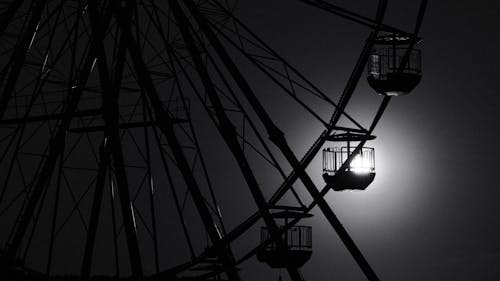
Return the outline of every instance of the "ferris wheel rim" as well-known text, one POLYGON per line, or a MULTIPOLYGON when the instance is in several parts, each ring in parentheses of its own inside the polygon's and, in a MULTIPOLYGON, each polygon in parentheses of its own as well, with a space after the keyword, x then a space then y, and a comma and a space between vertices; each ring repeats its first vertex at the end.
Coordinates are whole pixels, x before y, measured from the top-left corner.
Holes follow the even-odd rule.
MULTIPOLYGON (((229 241, 236 239, 242 234, 247 230, 245 230, 240 234, 235 236, 234 231, 242 226, 242 225, 246 223, 244 222, 235 227, 235 230, 233 230, 227 233, 222 239, 222 241, 231 240, 229 241), (226 237, 229 237, 232 239, 226 239, 226 237), (230 237, 235 237, 233 238, 230 237)), ((255 220, 255 222, 259 220, 263 217, 262 211, 257 211, 257 212, 247 218, 245 221, 255 220)), ((275 200, 276 202, 281 198, 280 196, 276 196, 276 192, 272 197, 272 199, 267 203, 271 205, 272 205, 271 201, 275 200)), ((205 252, 201 254, 197 259, 202 260, 204 255, 208 255, 210 254, 207 253, 211 251, 209 249, 206 254, 205 253, 205 252)), ((374 125, 372 129, 371 127, 370 130, 367 130, 367 133, 373 131, 374 125)), ((327 193, 323 194, 323 190, 319 193, 324 195, 321 196, 323 197, 327 193)), ((386 99, 384 99, 383 103, 389 103, 387 102, 390 98, 386 101, 386 99)), ((309 211, 315 206, 311 207, 308 207, 309 211)), ((416 37, 416 36, 418 32, 415 32, 414 36, 416 37)), ((257 246, 262 248, 262 245, 257 246)), ((380 106, 383 107, 388 106, 385 104, 385 106, 380 106)), ((244 261, 244 260, 238 263, 238 264, 244 261)), ((343 109, 341 113, 342 115, 343 111, 343 109)), ((294 168, 293 172, 294 171, 296 173, 294 168)), ((173 267, 176 268, 177 266, 173 267)), ((381 24, 377 25, 380 26, 380 25, 381 24)), ((283 195, 285 194, 284 192, 283 195)))

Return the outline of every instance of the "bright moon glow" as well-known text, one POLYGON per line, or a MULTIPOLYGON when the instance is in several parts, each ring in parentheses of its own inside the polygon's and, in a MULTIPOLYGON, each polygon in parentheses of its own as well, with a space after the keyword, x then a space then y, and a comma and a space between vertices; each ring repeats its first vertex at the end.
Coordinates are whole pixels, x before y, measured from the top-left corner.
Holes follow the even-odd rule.
POLYGON ((370 162, 366 157, 361 157, 361 155, 356 155, 350 164, 350 171, 352 171, 356 173, 368 173, 371 171, 370 162))

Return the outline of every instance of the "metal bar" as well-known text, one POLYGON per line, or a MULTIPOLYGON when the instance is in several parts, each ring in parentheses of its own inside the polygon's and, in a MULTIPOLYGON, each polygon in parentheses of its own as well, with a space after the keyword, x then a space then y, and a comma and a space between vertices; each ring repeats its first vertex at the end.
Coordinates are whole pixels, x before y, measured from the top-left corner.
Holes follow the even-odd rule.
MULTIPOLYGON (((427 0, 422 0, 420 4, 416 22, 414 29, 414 34, 418 34, 420 30, 427 5, 427 0)), ((403 71, 405 67, 408 63, 410 56, 414 46, 418 43, 416 40, 411 40, 409 45, 402 59, 398 68, 398 72, 403 72, 403 71)))
MULTIPOLYGON (((26 111, 23 118, 28 118, 29 114, 34 103, 37 97, 41 93, 42 87, 46 80, 44 79, 40 84, 40 80, 37 81, 35 88, 34 94, 32 95, 30 104, 27 106, 26 111)), ((16 129, 16 133, 21 129, 20 138, 20 142, 24 133, 25 126, 23 125, 26 123, 21 123, 16 129)), ((3 154, 0 158, 0 162, 2 161, 14 140, 14 136, 7 146, 3 154)), ((76 22, 69 33, 71 33, 74 29, 78 30, 78 25, 80 14, 78 14, 76 22)), ((62 47, 56 57, 57 62, 60 58, 59 54, 63 51, 64 47, 62 47)), ((50 42, 52 42, 55 32, 52 32, 50 36, 50 42)), ((75 32, 75 42, 78 37, 78 32, 75 32)), ((60 16, 62 9, 58 12, 57 19, 60 16)), ((64 46, 71 40, 65 40, 64 46)), ((17 150, 20 144, 19 141, 15 149, 17 150)), ((0 203, 2 200, 3 195, 0 195, 0 203)), ((74 64, 72 61, 71 68, 73 68, 74 64)), ((48 50, 44 53, 47 55, 49 51, 48 50)), ((70 81, 72 80, 70 77, 70 81)))
MULTIPOLYGON (((294 100, 308 112, 325 126, 325 128, 329 124, 325 121, 299 98, 297 96, 294 92, 293 88, 289 89, 274 76, 269 70, 276 72, 276 70, 269 66, 261 62, 254 59, 254 57, 239 46, 232 40, 229 39, 225 34, 220 31, 220 29, 216 28, 214 24, 210 25, 218 32, 236 48, 246 57, 270 79, 284 91, 294 100)), ((290 83, 292 83, 290 77, 286 77, 290 83)))
POLYGON ((115 276, 119 278, 120 272, 119 260, 118 247, 118 235, 116 229, 116 216, 115 211, 114 196, 115 190, 114 192, 114 187, 111 170, 109 174, 108 172, 108 179, 110 190, 110 206, 111 210, 112 226, 112 231, 113 237, 112 235, 113 246, 115 261, 115 276))
POLYGON ((177 192, 174 186, 173 179, 164 154, 162 150, 163 150, 157 130, 154 128, 153 130, 158 149, 160 151, 160 155, 161 159, 165 172, 167 176, 168 184, 172 193, 177 213, 179 217, 182 226, 183 232, 187 242, 190 253, 192 260, 196 256, 186 223, 183 217, 182 208, 178 197, 177 192))
POLYGON ((32 193, 29 197, 28 203, 26 207, 23 211, 18 225, 14 235, 7 248, 7 257, 14 258, 18 250, 28 226, 30 219, 34 213, 35 207, 44 189, 49 182, 58 157, 60 155, 66 134, 66 132, 71 122, 70 113, 76 111, 77 106, 81 96, 84 86, 88 79, 94 58, 93 49, 89 54, 77 80, 78 82, 73 89, 71 86, 68 90, 69 94, 68 104, 66 108, 67 117, 62 119, 57 132, 55 134, 50 141, 48 154, 38 178, 35 182, 32 193))
POLYGON ((21 258, 22 261, 25 261, 32 243, 35 233, 37 229, 37 225, 39 221, 42 210, 45 205, 44 203, 49 189, 45 188, 41 197, 41 199, 39 203, 38 202, 38 207, 33 216, 33 222, 31 226, 31 231, 25 244, 24 252, 21 258))
POLYGON ((163 120, 159 126, 168 141, 175 159, 196 206, 212 242, 215 246, 216 253, 220 258, 230 280, 241 280, 234 265, 235 260, 231 250, 226 244, 222 244, 220 235, 210 214, 210 211, 205 203, 204 198, 192 173, 185 155, 174 131, 172 119, 170 115, 162 106, 161 101, 145 64, 141 55, 140 49, 134 39, 130 30, 125 22, 118 20, 124 34, 128 40, 128 47, 138 79, 139 84, 144 88, 154 108, 154 112, 157 120, 163 120))
POLYGON ((22 38, 16 46, 13 54, 11 60, 12 58, 13 65, 10 71, 8 76, 7 81, 3 90, 0 97, 0 120, 3 119, 9 101, 12 96, 14 89, 23 65, 24 64, 29 46, 38 26, 43 9, 45 7, 47 0, 40 0, 35 3, 32 9, 31 16, 30 20, 22 38))
POLYGON ((332 129, 335 130, 340 131, 353 132, 365 134, 368 131, 366 130, 361 130, 353 128, 350 128, 338 126, 333 126, 332 129))
MULTIPOLYGON (((325 94, 316 86, 302 74, 286 60, 281 56, 260 38, 249 28, 229 11, 222 5, 216 0, 213 0, 213 3, 223 10, 231 17, 234 22, 238 24, 256 40, 263 46, 265 50, 271 54, 280 61, 288 68, 300 78, 318 94, 325 100, 336 108, 339 106, 335 103, 325 94)), ((245 56, 250 58, 252 55, 247 53, 233 41, 226 35, 219 30, 216 30, 225 38, 236 48, 242 51, 245 56)), ((347 118, 360 129, 365 130, 362 126, 348 114, 344 110, 343 112, 344 116, 347 118)), ((256 63, 257 60, 251 59, 252 63, 256 64, 258 67, 260 62, 256 63)), ((215 28, 215 25, 210 25, 215 28)))
MULTIPOLYGON (((192 259, 194 260, 196 256, 190 236, 187 227, 186 223, 184 220, 181 206, 173 183, 172 176, 165 157, 159 135, 156 129, 157 128, 153 128, 153 132, 156 143, 159 151, 160 156, 165 172, 167 176, 168 184, 172 193, 177 213, 182 226, 184 236, 185 236, 186 240, 190 253, 192 259)), ((152 113, 147 103, 146 97, 144 94, 145 113, 147 109, 147 111, 149 118, 153 119, 152 113)))
MULTIPOLYGON (((200 28, 214 48, 245 96, 258 115, 265 126, 271 140, 281 151, 293 168, 314 200, 318 200, 318 205, 321 210, 339 236, 369 280, 378 280, 377 276, 331 209, 305 171, 305 170, 288 145, 283 133, 279 129, 273 122, 255 95, 248 83, 232 60, 222 44, 211 29, 209 24, 205 17, 197 10, 195 4, 190 0, 185 0, 186 5, 198 23, 200 28)), ((348 83, 347 89, 348 91, 343 94, 336 112, 341 113, 347 104, 362 73, 378 30, 376 29, 371 35, 357 64, 352 76, 348 83)), ((377 22, 381 22, 386 6, 386 1, 380 1, 377 11, 377 22)), ((332 119, 336 122, 335 117, 342 115, 337 113, 332 119)))
MULTIPOLYGON (((378 110, 366 135, 370 135, 374 130, 381 118, 383 113, 387 107, 391 99, 391 96, 385 96, 378 110)), ((422 0, 420 5, 416 23, 414 30, 414 35, 416 36, 420 29, 427 4, 427 0, 422 0)), ((365 140, 361 141, 355 149, 344 163, 340 169, 343 170, 349 165, 351 161, 359 151, 361 151, 363 147, 366 142, 366 138, 365 140)), ((398 71, 403 71, 413 47, 417 43, 414 41, 412 41, 398 67, 398 71)))
MULTIPOLYGON (((230 92, 235 102, 239 109, 238 112, 242 113, 244 118, 248 122, 258 139, 261 144, 264 148, 271 159, 269 160, 259 151, 254 148, 254 146, 248 143, 244 140, 244 136, 239 136, 242 137, 243 143, 247 143, 252 148, 277 169, 281 176, 286 180, 286 175, 267 145, 259 131, 256 127, 254 123, 249 117, 246 111, 243 107, 241 103, 237 98, 234 92, 231 88, 228 82, 224 78, 223 83, 230 92)), ((306 207, 301 200, 293 187, 291 187, 292 192, 294 196, 298 202, 302 207, 306 207)), ((187 72, 183 69, 184 74, 192 86, 194 84, 186 73, 187 72)), ((216 66, 215 69, 222 78, 223 75, 219 67, 216 66)), ((182 67, 178 59, 176 58, 177 63, 182 67)), ((175 59, 171 59, 172 61, 175 59)))
MULTIPOLYGON (((285 174, 270 151, 268 147, 265 143, 260 133, 256 130, 255 126, 251 120, 249 119, 247 114, 239 101, 236 98, 235 100, 240 110, 243 114, 243 119, 247 118, 250 125, 254 131, 260 141, 273 161, 275 166, 283 177, 286 178, 285 174)), ((200 152, 200 159, 201 163, 209 188, 213 202, 217 206, 218 206, 208 174, 205 162, 202 154, 200 152)), ((173 63, 174 59, 182 69, 187 78, 191 85, 193 85, 193 83, 182 66, 175 54, 169 52, 170 61, 172 62, 172 68, 175 74, 175 66, 173 63)), ((169 46, 167 40, 164 39, 162 26, 157 23, 154 24, 162 36, 165 46, 168 50, 169 46)), ((189 123, 191 131, 193 135, 194 142, 198 150, 200 150, 198 143, 191 120, 190 119, 189 123)), ((225 228, 223 224, 221 215, 219 210, 217 207, 217 214, 219 218, 224 234, 227 234, 225 228)), ((176 83, 181 96, 183 96, 183 92, 177 79, 176 83)), ((292 187, 294 194, 302 207, 304 205, 300 200, 295 192, 292 187)), ((229 90, 230 88, 226 80, 223 81, 229 90)), ((159 21, 158 15, 155 8, 156 19, 159 21)), ((216 68, 217 72, 222 76, 219 68, 216 68)), ((242 143, 245 144, 244 136, 243 134, 242 143)), ((231 93, 234 98, 234 93, 232 90, 231 93)), ((229 109, 225 109, 226 111, 229 109)), ((261 153, 257 151, 259 154, 261 153)), ((244 152, 244 146, 243 149, 244 152)))
MULTIPOLYGON (((154 137, 159 151, 160 156, 165 172, 167 176, 168 184, 172 193, 177 213, 182 226, 184 236, 185 236, 192 260, 194 260, 196 256, 191 239, 188 231, 186 222, 184 221, 182 209, 172 178, 172 176, 165 157, 159 135, 156 129, 157 128, 153 128, 154 137)), ((146 101, 145 101, 146 108, 150 119, 153 119, 152 113, 146 101)))
POLYGON ((0 125, 7 124, 21 124, 33 122, 40 122, 52 120, 58 120, 69 117, 70 118, 79 117, 94 116, 102 113, 102 109, 92 109, 88 110, 84 110, 78 111, 71 113, 65 112, 61 113, 51 114, 36 116, 27 116, 23 118, 10 119, 6 119, 0 120, 0 125))
POLYGON ((101 145, 100 150, 100 156, 99 165, 96 184, 93 202, 90 217, 89 227, 87 233, 87 237, 84 252, 83 260, 81 270, 81 276, 87 279, 90 275, 91 264, 96 234, 99 221, 99 217, 101 208, 104 190, 106 179, 106 174, 109 163, 109 150, 107 147, 107 139, 104 139, 101 145))
MULTIPOLYGON (((126 41, 122 33, 119 41, 117 59, 114 75, 114 83, 112 83, 107 65, 106 52, 104 47, 103 40, 95 40, 94 44, 96 48, 99 77, 103 93, 103 115, 106 124, 105 135, 108 138, 110 151, 118 188, 121 208, 127 243, 132 273, 135 277, 141 277, 143 272, 137 236, 133 214, 133 203, 130 197, 126 170, 125 169, 121 141, 118 126, 119 112, 118 103, 119 87, 114 87, 121 82, 126 51, 126 41)), ((95 0, 88 2, 88 9, 91 21, 92 33, 94 37, 100 38, 104 38, 101 26, 102 19, 98 11, 98 6, 95 0)), ((131 12, 130 2, 121 2, 125 5, 112 5, 113 11, 121 21, 129 21, 131 12)))
POLYGON ((58 169, 58 173, 56 191, 53 210, 52 214, 52 218, 50 234, 49 251, 47 260, 46 273, 48 275, 50 275, 52 263, 53 251, 55 239, 55 230, 57 219, 58 210, 61 186, 64 158, 64 149, 60 155, 59 165, 58 169))
MULTIPOLYGON (((145 122, 132 122, 119 124, 117 128, 121 129, 142 128, 145 127, 157 126, 159 122, 157 121, 149 121, 145 122)), ((68 129, 68 131, 74 133, 95 132, 104 131, 106 127, 106 126, 102 125, 104 126, 92 126, 73 128, 68 129)), ((188 122, 187 120, 174 118, 172 121, 174 123, 184 123, 188 122)))
MULTIPOLYGON (((194 260, 196 256, 190 236, 187 227, 186 223, 184 220, 182 210, 172 178, 163 150, 159 136, 156 128, 153 128, 154 137, 160 153, 160 157, 166 174, 167 176, 168 184, 172 193, 177 213, 182 226, 184 236, 185 236, 192 260, 194 260)), ((153 6, 154 16, 157 22, 153 22, 158 30, 161 36, 164 43, 167 42, 162 28, 160 23, 160 19, 157 8, 154 2, 151 1, 151 5, 153 6)), ((154 119, 152 113, 148 104, 146 96, 144 92, 142 92, 144 99, 143 101, 145 106, 144 109, 144 115, 147 111, 150 121, 154 119)), ((151 18, 153 18, 153 14, 152 14, 146 10, 151 18)), ((177 86, 179 90, 181 89, 177 81, 177 86)), ((189 123, 192 128, 191 122, 189 119, 189 123)), ((174 74, 172 77, 176 77, 174 74)), ((150 72, 153 74, 155 72, 150 72)))
MULTIPOLYGON (((175 75, 177 88, 181 96, 184 109, 187 112, 188 116, 187 116, 189 128, 192 135, 192 140, 195 147, 198 153, 200 162, 203 172, 210 194, 212 200, 212 204, 214 204, 216 214, 222 231, 225 236, 227 234, 220 210, 219 205, 216 199, 212 184, 210 179, 205 160, 201 151, 201 148, 191 119, 189 115, 189 110, 187 110, 189 104, 185 102, 185 98, 184 93, 182 89, 177 75, 175 75)), ((173 52, 168 52, 172 63, 172 68, 175 72, 174 58, 172 58, 176 55, 171 53, 173 52)), ((182 70, 185 75, 185 69, 179 64, 182 70)), ((192 85, 191 80, 190 83, 192 85)), ((178 61, 175 62, 179 63, 178 61)))
MULTIPOLYGON (((329 136, 341 117, 346 106, 353 94, 363 72, 375 42, 379 30, 375 30, 371 32, 357 61, 349 79, 344 89, 337 107, 332 116, 330 122, 330 127, 325 130, 307 152, 301 160, 300 164, 303 169, 309 165, 326 141, 328 136, 329 136)), ((280 187, 276 193, 271 198, 270 202, 275 202, 281 198, 295 180, 297 180, 298 176, 294 169, 288 178, 280 187)), ((379 1, 379 5, 377 13, 377 21, 381 24, 383 16, 383 11, 385 11, 386 1, 379 1)))
MULTIPOLYGON (((299 0, 299 1, 312 6, 326 11, 355 22, 373 29, 378 25, 377 21, 340 7, 331 3, 321 0, 299 0)), ((416 35, 388 25, 384 24, 380 24, 380 30, 395 33, 413 38, 417 41, 421 39, 415 36, 416 35)))
MULTIPOLYGON (((1 192, 0 193, 0 204, 1 204, 3 200, 7 190, 12 173, 14 166, 15 161, 21 151, 21 145, 23 138, 25 130, 25 129, 24 125, 20 130, 21 131, 18 137, 18 139, 15 146, 11 161, 10 162, 9 167, 5 175, 4 176, 3 187, 1 192)), ((3 157, 7 156, 8 150, 9 147, 14 143, 16 136, 16 132, 12 137, 2 157, 0 162, 3 162, 3 157)), ((19 128, 15 130, 17 131, 19 129, 19 128)))
MULTIPOLYGON (((381 118, 383 113, 387 107, 391 99, 391 96, 385 96, 378 110, 366 135, 370 135, 374 130, 381 118)), ((420 29, 427 4, 427 0, 422 0, 420 5, 416 23, 414 30, 414 35, 416 36, 420 29)), ((414 41, 412 41, 398 67, 398 71, 403 71, 413 47, 417 43, 414 41)), ((366 142, 366 140, 362 140, 358 145, 342 166, 341 170, 344 170, 354 157, 362 148, 366 142)))
MULTIPOLYGON (((159 260, 158 241, 156 223, 155 203, 154 198, 154 185, 151 167, 151 156, 149 142, 149 136, 147 127, 144 127, 144 140, 146 151, 146 161, 147 171, 149 182, 149 195, 150 205, 151 219, 153 234, 153 243, 154 249, 155 267, 156 273, 159 273, 159 260)), ((144 92, 141 92, 142 102, 143 118, 143 122, 147 122, 146 108, 147 104, 147 100, 144 92)))
MULTIPOLYGON (((236 160, 251 192, 253 197, 272 236, 278 247, 285 247, 284 242, 278 232, 278 226, 270 214, 269 207, 253 173, 250 166, 238 141, 235 127, 226 114, 222 104, 217 94, 216 90, 201 56, 196 43, 189 30, 191 26, 186 16, 177 1, 170 1, 173 13, 182 35, 193 60, 196 69, 202 81, 205 91, 211 102, 218 120, 218 124, 214 122, 236 160)), ((297 268, 288 267, 288 271, 293 281, 299 281, 304 280, 297 268)), ((214 66, 217 67, 213 61, 212 57, 207 53, 214 66)), ((197 43, 203 45, 202 41, 197 43)))

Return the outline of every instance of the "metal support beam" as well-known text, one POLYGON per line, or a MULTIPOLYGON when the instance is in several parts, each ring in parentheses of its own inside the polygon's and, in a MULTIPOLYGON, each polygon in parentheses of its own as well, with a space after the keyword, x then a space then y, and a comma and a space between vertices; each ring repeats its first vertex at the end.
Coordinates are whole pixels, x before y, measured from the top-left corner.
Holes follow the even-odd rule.
MULTIPOLYGON (((121 33, 118 45, 117 57, 114 72, 114 83, 112 83, 110 73, 108 69, 106 53, 103 42, 95 40, 94 45, 96 49, 99 74, 103 96, 103 115, 105 122, 105 137, 109 142, 109 146, 112 162, 116 176, 117 185, 119 192, 119 196, 126 236, 132 273, 136 277, 141 277, 143 272, 133 212, 133 203, 131 199, 128 185, 127 174, 125 169, 120 135, 118 126, 119 116, 119 107, 118 103, 119 91, 122 77, 126 51, 126 40, 121 33)), ((95 38, 104 38, 101 26, 103 19, 99 13, 96 1, 88 1, 88 8, 91 21, 92 33, 95 38)), ((123 17, 125 21, 130 21, 131 13, 131 5, 111 5, 118 17, 123 17)))
POLYGON ((15 124, 21 124, 35 122, 42 122, 52 120, 60 120, 67 117, 71 118, 93 116, 102 114, 102 109, 90 109, 88 110, 83 110, 70 113, 65 112, 61 113, 50 114, 37 116, 27 116, 23 118, 7 119, 0 120, 0 125, 15 124))
MULTIPOLYGON (((149 193, 149 199, 151 218, 154 253, 155 269, 156 273, 159 273, 160 270, 159 265, 159 260, 158 237, 157 233, 156 212, 154 196, 154 183, 151 164, 151 157, 149 136, 148 132, 148 128, 143 126, 144 136, 144 143, 146 151, 146 160, 147 172, 149 187, 148 189, 149 193)), ((147 122, 147 109, 146 111, 147 104, 147 100, 143 91, 141 94, 143 106, 142 105, 143 115, 143 122, 147 122)))
MULTIPOLYGON (((247 99, 256 112, 267 129, 270 139, 280 150, 291 165, 306 188, 313 198, 318 201, 318 205, 321 210, 339 236, 369 280, 378 280, 377 276, 351 238, 320 193, 287 143, 283 133, 279 129, 273 122, 251 88, 250 86, 228 54, 224 47, 210 27, 208 20, 197 10, 196 6, 192 0, 186 0, 185 3, 201 29, 221 59, 247 99)), ((385 1, 381 1, 377 11, 377 18, 380 22, 385 10, 385 1)), ((337 111, 343 110, 348 100, 344 95, 339 104, 337 111)), ((349 88, 353 91, 358 81, 350 80, 352 85, 349 88)), ((355 73, 360 76, 366 62, 367 56, 362 65, 363 67, 355 73)), ((371 32, 376 35, 377 31, 371 32)), ((353 94, 350 91, 349 96, 353 94)))
MULTIPOLYGON (((299 1, 322 10, 326 11, 341 17, 352 21, 362 25, 373 29, 377 28, 378 24, 376 19, 374 20, 351 11, 323 0, 299 0, 299 1)), ((384 24, 380 24, 380 30, 389 32, 405 36, 412 38, 416 41, 420 40, 416 34, 407 32, 389 25, 384 24)))
POLYGON ((215 248, 216 253, 219 257, 224 268, 230 280, 241 280, 235 266, 235 260, 229 245, 223 244, 219 232, 207 206, 206 207, 205 200, 193 175, 186 157, 174 131, 174 123, 169 113, 162 107, 162 103, 151 78, 151 76, 143 59, 139 47, 126 23, 118 17, 120 26, 124 35, 128 41, 128 48, 137 76, 138 81, 142 88, 144 88, 153 107, 156 120, 163 120, 159 126, 161 131, 166 137, 180 171, 189 190, 203 222, 206 230, 215 248))
MULTIPOLYGON (((141 128, 157 126, 159 122, 155 121, 143 121, 139 122, 134 122, 122 123, 118 125, 119 130, 120 129, 124 129, 141 128)), ((71 128, 67 131, 74 133, 82 133, 105 131, 105 126, 88 126, 86 127, 71 128)), ((172 122, 176 123, 184 123, 189 122, 185 119, 180 119, 174 118, 173 117, 172 122)))
POLYGON ((12 67, 11 68, 7 80, 0 97, 0 120, 3 119, 8 103, 10 100, 23 65, 25 61, 28 50, 33 37, 36 33, 39 23, 41 15, 46 4, 47 0, 38 0, 33 6, 31 12, 31 17, 19 43, 16 46, 13 54, 11 58, 12 67))
POLYGON ((109 150, 107 146, 107 139, 105 138, 99 149, 100 153, 99 160, 99 165, 95 189, 90 218, 90 221, 87 234, 87 238, 85 246, 84 254, 81 271, 81 276, 87 279, 90 275, 91 264, 95 241, 96 234, 99 221, 99 217, 106 179, 106 175, 109 163, 109 150))
MULTIPOLYGON (((205 90, 211 102, 218 120, 218 124, 216 123, 218 129, 236 160, 242 172, 246 182, 268 228, 271 235, 276 243, 280 247, 286 247, 283 243, 277 224, 271 216, 267 203, 263 194, 240 145, 238 141, 234 125, 228 117, 218 96, 214 85, 211 79, 206 66, 203 62, 200 50, 196 47, 197 45, 189 30, 191 26, 187 18, 179 4, 176 0, 171 0, 170 5, 178 26, 193 60, 196 69, 202 81, 205 90)), ((291 267, 287 269, 293 281, 298 281, 304 280, 298 269, 291 267)), ((202 42, 197 42, 202 45, 202 42)))
POLYGON ((73 88, 69 89, 69 101, 66 108, 66 113, 68 117, 63 118, 59 125, 56 133, 49 143, 48 155, 36 180, 31 194, 29 195, 28 202, 17 225, 16 231, 7 248, 7 256, 10 258, 14 258, 22 242, 24 236, 37 204, 44 190, 50 181, 57 159, 63 149, 66 132, 71 122, 71 113, 77 110, 76 109, 82 93, 83 87, 86 83, 89 76, 94 58, 93 52, 90 52, 79 76, 77 80, 79 82, 73 90, 73 88))
POLYGON ((59 208, 60 193, 62 181, 63 174, 64 158, 64 149, 60 155, 56 187, 54 203, 52 213, 52 219, 50 231, 49 254, 48 252, 46 271, 45 271, 47 275, 50 275, 52 266, 53 252, 56 235, 55 230, 59 208))

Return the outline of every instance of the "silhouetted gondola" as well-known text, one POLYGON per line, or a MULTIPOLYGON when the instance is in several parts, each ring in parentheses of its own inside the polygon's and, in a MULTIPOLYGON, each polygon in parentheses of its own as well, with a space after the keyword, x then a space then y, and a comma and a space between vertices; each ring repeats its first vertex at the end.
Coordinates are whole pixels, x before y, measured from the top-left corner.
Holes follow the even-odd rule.
POLYGON ((376 44, 369 59, 368 70, 368 83, 377 93, 385 95, 394 96, 406 95, 414 89, 419 83, 421 79, 421 54, 420 50, 416 49, 412 43, 409 37, 401 36, 394 34, 377 37, 376 44))

